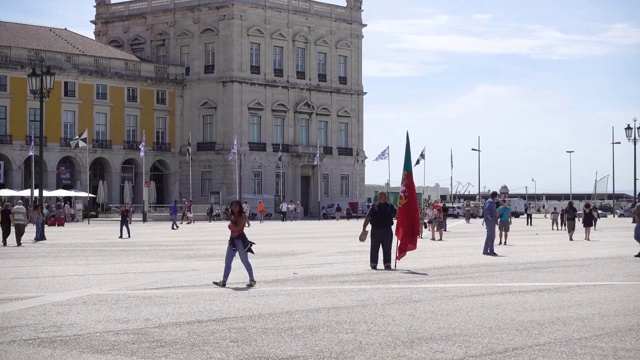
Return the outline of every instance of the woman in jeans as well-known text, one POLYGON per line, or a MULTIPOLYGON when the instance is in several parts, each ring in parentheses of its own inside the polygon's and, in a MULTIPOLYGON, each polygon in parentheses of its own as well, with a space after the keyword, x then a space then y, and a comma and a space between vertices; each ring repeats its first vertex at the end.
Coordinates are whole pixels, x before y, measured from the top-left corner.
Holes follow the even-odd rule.
POLYGON ((244 229, 248 222, 245 214, 242 208, 242 203, 238 200, 234 200, 231 205, 231 219, 228 227, 230 231, 230 236, 225 259, 225 266, 222 281, 213 281, 213 284, 221 287, 225 287, 230 274, 233 261, 237 252, 249 276, 249 282, 246 287, 254 287, 256 283, 251 265, 248 258, 248 252, 253 253, 251 247, 255 244, 249 241, 244 231, 244 229))
POLYGON ((43 217, 39 206, 35 206, 34 210, 33 223, 35 227, 36 231, 35 237, 34 239, 35 241, 39 241, 43 240, 42 235, 43 217))

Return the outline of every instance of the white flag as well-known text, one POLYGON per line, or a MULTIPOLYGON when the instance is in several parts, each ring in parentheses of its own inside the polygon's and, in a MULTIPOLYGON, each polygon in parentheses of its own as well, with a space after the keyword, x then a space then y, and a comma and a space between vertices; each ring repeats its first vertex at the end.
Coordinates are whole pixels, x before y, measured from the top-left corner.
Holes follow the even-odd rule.
POLYGON ((140 145, 140 157, 143 158, 144 158, 145 154, 145 150, 146 134, 144 130, 143 131, 143 136, 142 141, 140 145))
POLYGON ((78 149, 76 148, 86 147, 88 142, 88 129, 87 129, 80 135, 75 137, 70 143, 72 149, 78 149))
POLYGON ((191 137, 191 133, 190 131, 189 136, 187 148, 187 159, 191 160, 192 152, 191 137))
POLYGON ((320 158, 319 147, 319 142, 318 145, 317 150, 314 162, 314 165, 319 165, 320 158))
POLYGON ((374 160, 375 161, 387 160, 389 157, 389 146, 379 154, 374 160))
POLYGON ((33 156, 34 154, 34 134, 32 131, 31 138, 31 142, 29 150, 29 156, 33 156))
POLYGON ((234 154, 238 153, 237 152, 237 137, 234 136, 234 141, 233 146, 230 152, 228 160, 231 161, 233 158, 234 154))

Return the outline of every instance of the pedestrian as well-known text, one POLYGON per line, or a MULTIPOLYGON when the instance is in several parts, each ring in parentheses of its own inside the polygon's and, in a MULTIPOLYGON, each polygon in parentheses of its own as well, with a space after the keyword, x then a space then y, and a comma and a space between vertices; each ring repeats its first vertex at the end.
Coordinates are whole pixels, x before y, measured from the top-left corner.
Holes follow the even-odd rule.
POLYGON ((483 251, 483 255, 498 256, 498 255, 494 250, 495 234, 495 230, 497 223, 498 219, 498 215, 495 202, 498 196, 498 192, 494 191, 491 194, 491 198, 486 201, 483 209, 484 221, 486 228, 486 238, 483 251))
POLYGON ((420 230, 420 237, 422 240, 423 236, 423 232, 427 227, 426 211, 423 207, 419 209, 421 225, 420 230))
POLYGON ((575 232, 576 226, 576 219, 578 215, 578 212, 574 205, 573 201, 569 201, 567 208, 565 210, 566 226, 569 236, 569 241, 573 241, 573 236, 575 232))
POLYGON ((566 218, 565 209, 563 208, 560 213, 560 230, 562 230, 566 229, 566 218))
POLYGON ((180 228, 179 227, 177 223, 178 207, 177 200, 174 200, 174 204, 171 205, 170 210, 170 214, 172 222, 171 229, 173 230, 177 230, 180 228))
POLYGON ((582 222, 585 232, 585 239, 586 241, 590 241, 590 235, 591 229, 594 225, 595 221, 595 216, 592 210, 591 204, 588 202, 584 205, 583 210, 582 222))
POLYGON ((352 212, 350 207, 348 206, 345 211, 345 214, 347 221, 351 220, 352 216, 352 212))
POLYGON ((70 222, 70 207, 69 203, 65 202, 64 205, 64 212, 65 222, 70 222))
POLYGON ((4 205, 2 210, 0 210, 0 226, 2 233, 2 246, 5 247, 7 246, 7 240, 11 233, 11 224, 12 226, 11 217, 12 212, 10 203, 6 202, 4 205))
POLYGON ((554 230, 554 225, 556 229, 556 230, 560 230, 558 225, 558 220, 560 216, 560 215, 558 212, 556 207, 555 206, 551 214, 552 230, 554 230))
POLYGON ((335 210, 335 216, 337 221, 339 221, 341 217, 342 213, 342 209, 340 205, 341 204, 337 204, 335 210))
POLYGON ((182 213, 181 222, 180 224, 183 224, 185 217, 187 217, 188 202, 187 203, 186 199, 183 199, 182 203, 183 203, 182 213))
POLYGON ((534 209, 531 205, 531 203, 529 203, 525 206, 526 220, 526 225, 528 226, 532 226, 532 218, 534 210, 534 209))
POLYGON ((393 233, 392 228, 397 211, 396 206, 387 202, 387 192, 380 192, 378 195, 378 201, 370 209, 365 219, 363 227, 364 232, 370 223, 372 228, 371 233, 370 266, 372 270, 377 270, 380 247, 382 247, 383 257, 383 262, 385 270, 391 270, 391 255, 393 240, 393 233))
POLYGON ((127 229, 128 238, 130 238, 130 234, 129 221, 130 211, 128 207, 129 206, 123 206, 121 209, 120 230, 120 234, 119 239, 123 239, 123 228, 127 229))
POLYGON ((296 212, 297 220, 303 219, 304 217, 304 208, 298 201, 296 207, 296 212))
MULTIPOLYGON (((634 230, 634 238, 640 245, 640 203, 633 205, 634 209, 632 213, 633 216, 636 223, 634 230)), ((634 257, 639 258, 640 258, 640 252, 634 257)), ((640 194, 638 197, 640 198, 640 194)))
POLYGON ((214 209, 213 208, 213 204, 210 204, 210 206, 207 210, 207 212, 208 222, 211 223, 213 218, 213 213, 214 209))
POLYGON ((127 207, 129 210, 128 222, 130 226, 132 223, 133 216, 135 209, 130 202, 127 206, 127 207))
POLYGON ((288 205, 287 205, 286 201, 282 201, 280 205, 280 210, 281 218, 282 222, 285 222, 288 209, 288 205))
POLYGON ((434 209, 434 204, 430 204, 428 209, 426 213, 427 223, 428 229, 431 233, 431 237, 430 239, 431 241, 435 241, 435 225, 434 227, 435 222, 436 212, 434 209))
POLYGON ((251 208, 247 201, 244 201, 244 203, 242 206, 243 213, 245 214, 247 220, 246 222, 246 226, 249 227, 250 227, 250 222, 249 220, 251 216, 251 208))
POLYGON ((186 224, 190 224, 195 223, 194 212, 193 207, 193 203, 191 199, 188 203, 187 208, 187 215, 188 223, 186 224))
POLYGON ((26 226, 29 221, 29 217, 26 210, 23 205, 23 201, 19 200, 16 206, 13 207, 11 217, 11 221, 14 227, 15 233, 16 243, 18 247, 22 246, 22 238, 24 235, 26 226))
POLYGON ((499 240, 500 240, 498 245, 502 245, 502 239, 504 233, 504 245, 507 246, 508 235, 512 221, 511 208, 507 204, 506 200, 503 199, 501 202, 501 206, 498 209, 499 222, 498 226, 499 232, 499 240))
POLYGON ((288 217, 289 221, 293 221, 294 220, 295 208, 296 208, 295 205, 291 199, 287 206, 287 219, 288 217))
POLYGON ((449 208, 446 203, 445 201, 442 205, 443 223, 443 231, 446 232, 447 230, 447 221, 449 214, 449 208))
POLYGON ((432 234, 435 241, 435 231, 437 231, 439 235, 439 237, 438 241, 443 241, 444 216, 442 212, 442 207, 438 207, 435 211, 436 211, 434 221, 432 234))
POLYGON ((35 227, 35 233, 34 242, 38 242, 43 240, 42 235, 42 229, 44 225, 44 220, 39 204, 34 207, 33 215, 33 219, 32 220, 35 227))
POLYGON ((595 232, 597 225, 597 223, 600 217, 600 215, 597 206, 594 204, 592 207, 592 212, 594 216, 593 223, 593 229, 595 232))
POLYGON ((261 223, 263 223, 265 212, 265 207, 262 201, 260 199, 258 202, 257 210, 260 224, 261 223))
POLYGON ((225 264, 222 281, 213 281, 214 286, 225 287, 231 271, 233 261, 237 252, 249 276, 249 283, 245 286, 253 288, 256 284, 251 263, 249 262, 248 253, 253 253, 252 249, 253 243, 249 241, 244 231, 244 229, 248 222, 246 215, 242 208, 242 203, 238 200, 231 202, 231 219, 228 227, 230 231, 230 235, 225 258, 225 264))

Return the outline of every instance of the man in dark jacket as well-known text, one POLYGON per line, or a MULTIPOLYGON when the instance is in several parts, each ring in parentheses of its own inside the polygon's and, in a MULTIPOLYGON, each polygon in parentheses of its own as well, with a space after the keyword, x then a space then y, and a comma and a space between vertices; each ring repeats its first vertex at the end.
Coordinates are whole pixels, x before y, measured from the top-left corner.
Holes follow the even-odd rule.
POLYGON ((370 265, 371 269, 377 270, 379 253, 380 246, 382 246, 383 256, 383 261, 385 270, 391 270, 391 256, 393 240, 393 234, 392 227, 394 223, 393 221, 397 213, 397 209, 394 205, 387 202, 387 194, 381 191, 378 195, 378 202, 371 207, 368 213, 363 226, 363 230, 366 230, 370 222, 372 227, 371 236, 370 265))

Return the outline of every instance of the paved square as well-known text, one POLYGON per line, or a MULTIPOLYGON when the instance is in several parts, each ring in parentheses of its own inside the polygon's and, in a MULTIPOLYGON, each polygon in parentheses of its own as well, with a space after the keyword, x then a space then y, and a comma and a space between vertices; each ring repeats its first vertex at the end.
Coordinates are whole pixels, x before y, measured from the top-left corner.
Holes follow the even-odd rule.
MULTIPOLYGON (((214 288, 210 282, 221 278, 228 231, 225 223, 195 223, 171 232, 169 223, 133 223, 131 239, 118 239, 118 222, 102 221, 47 229, 48 242, 16 248, 12 235, 9 246, 0 250, 0 359, 207 359, 211 358, 262 359, 288 358, 337 359, 454 359, 471 358, 504 359, 640 359, 640 259, 632 257, 640 248, 632 238, 633 226, 628 219, 602 219, 588 243, 578 231, 575 242, 569 242, 565 232, 550 231, 550 220, 538 217, 534 227, 525 227, 525 219, 515 219, 508 246, 497 246, 498 259, 481 255, 484 232, 479 221, 452 220, 444 242, 420 241, 419 248, 400 262, 397 271, 371 271, 368 265, 369 243, 357 242, 362 221, 255 222, 247 231, 249 238, 257 243, 252 262, 259 286, 248 291, 244 286, 248 279, 240 260, 236 258, 227 289, 214 288)), ((33 227, 28 228, 26 238, 33 238, 33 227)))

